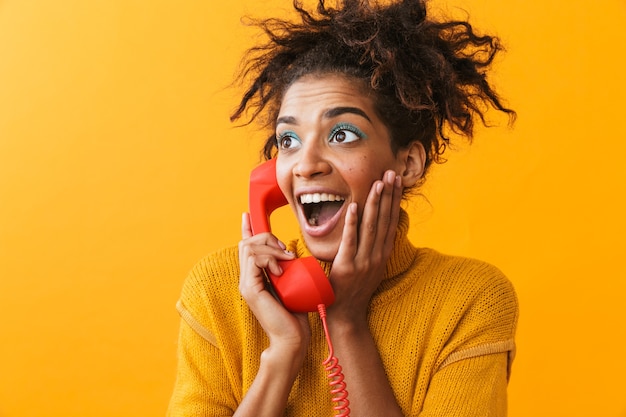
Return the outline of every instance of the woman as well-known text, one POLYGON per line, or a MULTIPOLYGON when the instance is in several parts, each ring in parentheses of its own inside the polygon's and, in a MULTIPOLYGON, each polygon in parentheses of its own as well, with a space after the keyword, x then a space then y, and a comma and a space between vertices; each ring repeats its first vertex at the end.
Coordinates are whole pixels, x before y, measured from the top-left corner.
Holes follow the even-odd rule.
POLYGON ((237 248, 228 248, 204 258, 187 278, 178 308, 183 318, 181 325, 178 376, 169 411, 169 415, 244 416, 332 416, 334 407, 348 407, 347 401, 333 401, 323 361, 328 353, 323 329, 318 316, 287 312, 266 288, 264 269, 281 276, 279 262, 313 254, 326 270, 337 300, 327 310, 328 331, 343 370, 352 416, 501 416, 506 414, 506 390, 514 349, 517 303, 511 283, 495 268, 480 261, 444 255, 430 249, 414 247, 407 239, 408 215, 399 207, 403 196, 420 185, 431 163, 439 160, 448 142, 448 132, 472 139, 474 119, 482 120, 488 106, 514 117, 514 113, 502 105, 484 75, 499 47, 494 37, 476 35, 467 22, 437 22, 428 19, 423 1, 409 0, 380 5, 362 1, 345 0, 335 10, 320 2, 315 14, 304 9, 297 0, 293 4, 302 21, 294 22, 271 19, 259 23, 270 39, 268 44, 252 49, 243 74, 253 78, 232 120, 252 109, 252 120, 263 115, 272 131, 264 150, 266 158, 276 158, 276 178, 300 224, 301 237, 286 245, 270 233, 252 234, 248 214, 242 218, 242 239, 237 248))

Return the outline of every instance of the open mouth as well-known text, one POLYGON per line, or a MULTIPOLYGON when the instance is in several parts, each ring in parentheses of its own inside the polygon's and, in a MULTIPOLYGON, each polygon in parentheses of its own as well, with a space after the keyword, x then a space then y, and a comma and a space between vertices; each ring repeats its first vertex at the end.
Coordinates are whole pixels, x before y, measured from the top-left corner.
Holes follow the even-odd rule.
POLYGON ((315 193, 311 194, 304 194, 299 197, 300 202, 302 206, 304 214, 310 226, 321 226, 333 218, 342 207, 345 201, 344 197, 332 194, 322 193, 315 193))

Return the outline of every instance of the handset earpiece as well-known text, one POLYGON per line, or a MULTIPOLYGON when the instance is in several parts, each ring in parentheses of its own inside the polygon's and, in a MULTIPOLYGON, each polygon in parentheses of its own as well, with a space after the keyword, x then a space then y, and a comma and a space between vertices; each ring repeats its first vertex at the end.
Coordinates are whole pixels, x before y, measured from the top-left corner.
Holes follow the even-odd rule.
MULTIPOLYGON (((335 298, 331 285, 323 270, 315 258, 311 256, 287 261, 278 261, 284 273, 280 276, 276 276, 266 271, 273 289, 282 303, 290 312, 313 312, 318 311, 318 305, 322 304, 327 306, 333 303, 335 298)), ((276 175, 276 159, 272 159, 254 168, 250 176, 249 205, 252 234, 271 232, 270 215, 276 209, 289 203, 278 186, 276 175)))
POLYGON ((253 236, 260 233, 271 232, 271 227, 269 221, 271 213, 278 208, 288 204, 287 200, 277 184, 276 173, 276 160, 272 159, 260 165, 253 169, 250 175, 249 202, 249 206, 251 225, 253 236))

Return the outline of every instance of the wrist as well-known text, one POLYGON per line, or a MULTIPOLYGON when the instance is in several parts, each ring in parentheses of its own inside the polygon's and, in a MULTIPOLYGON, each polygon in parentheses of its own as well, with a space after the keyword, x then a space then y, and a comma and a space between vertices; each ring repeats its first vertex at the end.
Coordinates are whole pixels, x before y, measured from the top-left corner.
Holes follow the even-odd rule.
POLYGON ((302 365, 292 360, 293 358, 289 356, 285 356, 285 352, 275 346, 270 346, 260 354, 260 366, 253 383, 235 412, 235 416, 276 416, 283 415, 292 387, 302 365))
POLYGON ((352 311, 351 314, 342 314, 335 311, 328 312, 328 323, 329 331, 333 334, 349 335, 354 336, 361 334, 370 334, 369 324, 367 318, 367 314, 354 314, 352 311))
POLYGON ((261 363, 261 367, 267 368, 274 375, 287 375, 293 382, 302 367, 306 353, 306 348, 302 349, 291 345, 271 345, 262 352, 260 357, 261 363))

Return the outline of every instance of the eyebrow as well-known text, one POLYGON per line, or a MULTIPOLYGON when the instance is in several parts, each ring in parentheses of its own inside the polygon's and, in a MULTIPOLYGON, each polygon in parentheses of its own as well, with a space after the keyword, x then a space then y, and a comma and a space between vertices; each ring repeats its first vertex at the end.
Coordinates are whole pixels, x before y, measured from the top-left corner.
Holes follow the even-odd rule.
POLYGON ((331 118, 339 116, 347 113, 359 115, 360 116, 371 122, 370 118, 368 116, 364 111, 359 108, 353 107, 339 107, 333 108, 325 112, 324 117, 327 118, 331 118))
MULTIPOLYGON (((355 107, 336 107, 328 110, 324 113, 323 117, 327 119, 333 118, 345 114, 353 114, 358 115, 362 117, 371 122, 371 120, 365 112, 359 108, 355 107)), ((283 123, 288 124, 297 125, 298 123, 296 118, 292 116, 282 116, 277 119, 277 124, 283 123)))

